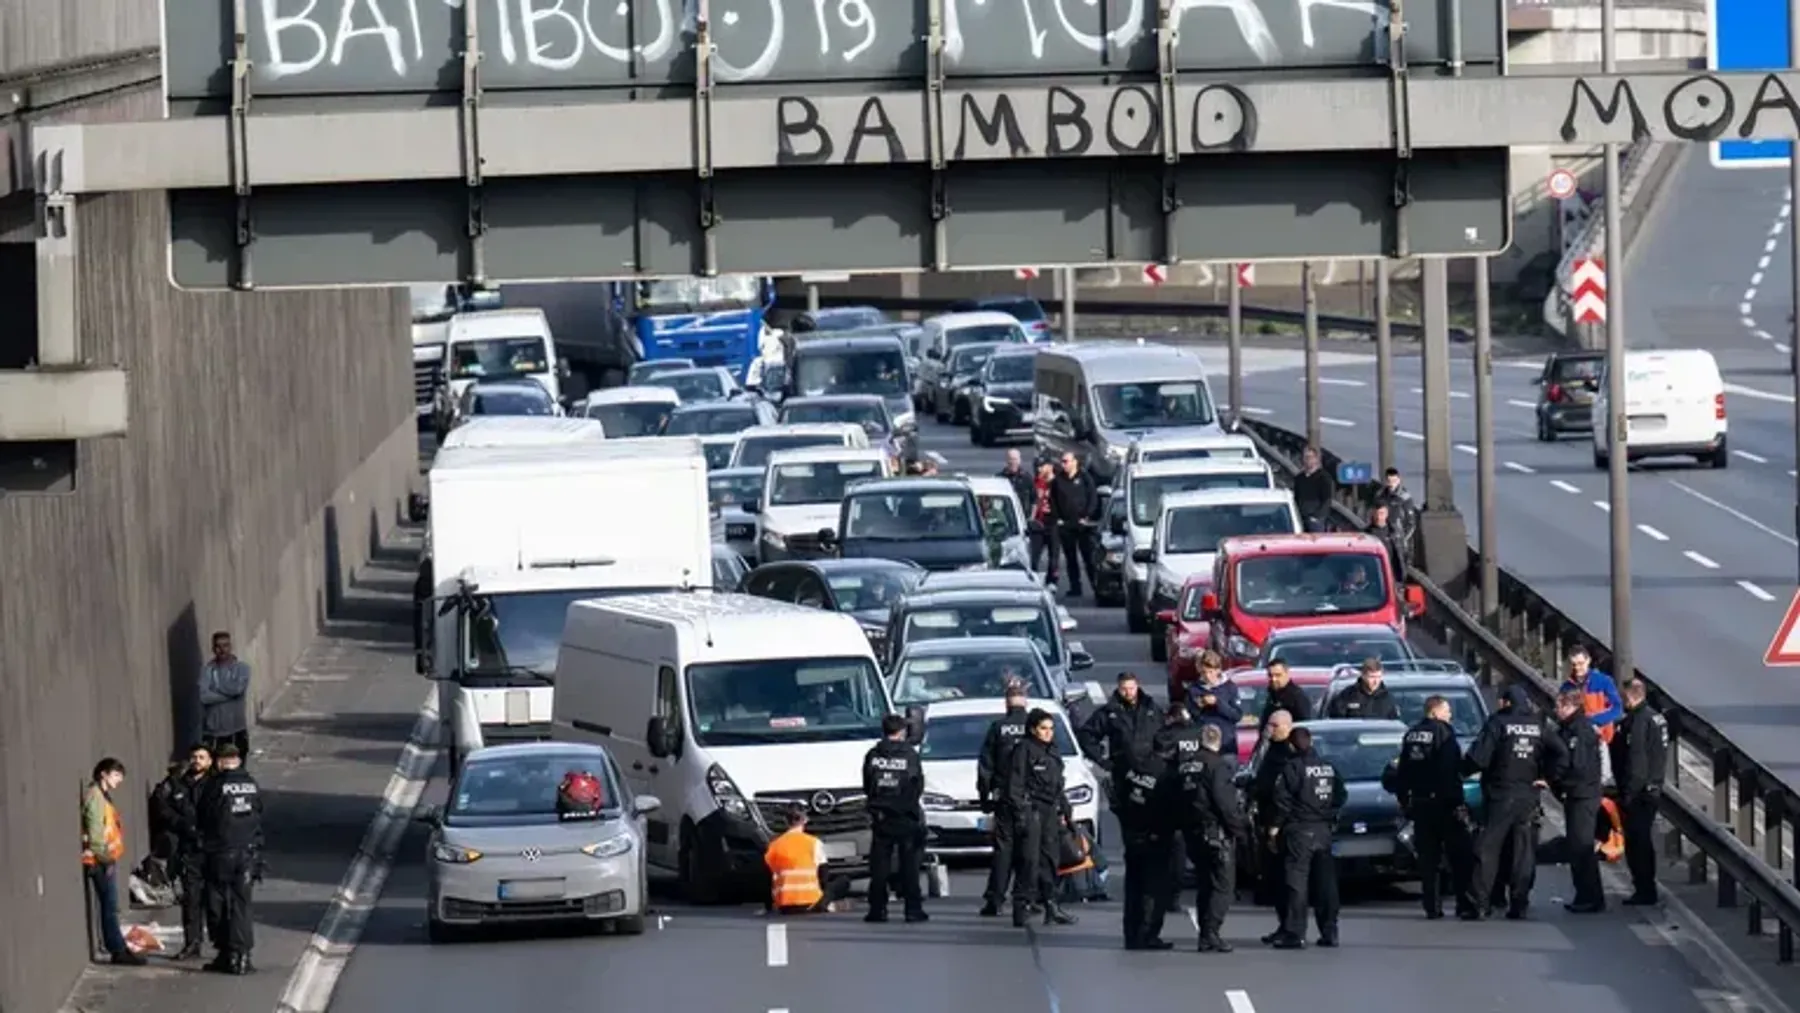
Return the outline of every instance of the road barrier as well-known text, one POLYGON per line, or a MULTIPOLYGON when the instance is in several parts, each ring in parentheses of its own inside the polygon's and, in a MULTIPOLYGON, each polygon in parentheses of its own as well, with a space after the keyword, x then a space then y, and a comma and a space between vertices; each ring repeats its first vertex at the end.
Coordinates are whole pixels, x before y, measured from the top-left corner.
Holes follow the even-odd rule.
MULTIPOLYGON (((1800 817, 1800 795, 1727 739, 1717 728, 1673 699, 1640 672, 1634 674, 1649 687, 1649 702, 1666 718, 1672 738, 1670 790, 1664 792, 1659 812, 1667 825, 1666 855, 1685 859, 1691 884, 1715 880, 1718 907, 1738 909, 1743 892, 1747 934, 1763 935, 1768 917, 1777 921, 1777 956, 1783 964, 1794 961, 1794 930, 1800 927, 1800 892, 1790 880, 1800 874, 1793 857, 1791 818, 1800 817)), ((1561 678, 1544 674, 1562 672, 1570 649, 1585 647, 1598 670, 1611 671, 1611 654, 1606 645, 1503 567, 1499 569, 1500 609, 1486 627, 1475 616, 1477 588, 1462 602, 1414 568, 1407 575, 1426 591, 1426 613, 1420 623, 1487 685, 1522 685, 1546 711, 1553 702, 1561 678)), ((1247 418, 1241 424, 1276 468, 1291 477, 1306 440, 1303 435, 1247 418)), ((1341 488, 1335 510, 1341 522, 1361 529, 1375 486, 1341 488)), ((1322 462, 1328 474, 1336 474, 1340 459, 1321 447, 1322 462)), ((1479 574, 1479 555, 1470 549, 1470 574, 1479 574)))

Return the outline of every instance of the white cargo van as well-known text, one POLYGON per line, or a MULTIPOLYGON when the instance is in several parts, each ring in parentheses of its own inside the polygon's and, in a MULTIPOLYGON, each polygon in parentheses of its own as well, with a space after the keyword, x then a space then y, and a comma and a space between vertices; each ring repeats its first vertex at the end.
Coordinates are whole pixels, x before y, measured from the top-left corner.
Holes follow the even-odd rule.
POLYGON ((561 401, 561 378, 569 374, 566 364, 560 362, 546 315, 539 309, 524 308, 459 313, 451 317, 446 328, 444 361, 449 403, 455 404, 469 385, 478 380, 511 377, 527 378, 541 384, 554 401, 561 401))
POLYGON ((439 451, 472 447, 496 448, 501 447, 553 446, 599 441, 606 438, 605 427, 596 419, 541 416, 478 416, 469 419, 449 432, 439 445, 439 451))
POLYGON ((855 870, 866 866, 870 835, 860 772, 865 754, 878 739, 891 705, 867 639, 854 617, 751 596, 704 593, 632 596, 574 603, 570 608, 557 663, 554 734, 560 740, 602 743, 613 753, 634 793, 656 795, 664 805, 647 820, 648 859, 652 868, 678 875, 684 894, 695 903, 729 899, 751 892, 766 899, 763 857, 769 839, 786 828, 785 810, 794 805, 808 809, 808 831, 821 838, 834 867, 855 870))
POLYGON ((430 505, 426 552, 417 593, 421 610, 418 671, 441 681, 441 708, 450 732, 453 763, 467 750, 491 743, 548 738, 552 711, 553 668, 569 603, 605 594, 711 587, 712 579, 711 531, 704 460, 697 439, 665 438, 519 447, 471 447, 440 452, 429 474, 430 505))
POLYGON ((1149 605, 1151 570, 1135 558, 1138 552, 1152 547, 1155 526, 1162 512, 1162 499, 1171 494, 1213 489, 1274 489, 1276 484, 1272 469, 1260 459, 1228 458, 1173 459, 1133 464, 1124 469, 1123 488, 1115 487, 1115 495, 1125 496, 1127 510, 1122 526, 1115 526, 1113 534, 1125 536, 1126 607, 1129 630, 1134 633, 1148 632, 1154 611, 1149 605))
POLYGON ((1149 436, 1223 435, 1202 360, 1191 350, 1152 343, 1097 342, 1047 347, 1036 357, 1034 435, 1038 451, 1056 456, 1073 453, 1101 484, 1114 484, 1134 442, 1149 436))
MULTIPOLYGON (((1625 352, 1626 459, 1691 455, 1712 468, 1726 468, 1729 460, 1724 382, 1713 354, 1704 350, 1644 351, 1625 352)), ((1593 461, 1596 468, 1607 468, 1612 451, 1612 435, 1609 431, 1608 380, 1603 371, 1597 379, 1592 418, 1593 461)))

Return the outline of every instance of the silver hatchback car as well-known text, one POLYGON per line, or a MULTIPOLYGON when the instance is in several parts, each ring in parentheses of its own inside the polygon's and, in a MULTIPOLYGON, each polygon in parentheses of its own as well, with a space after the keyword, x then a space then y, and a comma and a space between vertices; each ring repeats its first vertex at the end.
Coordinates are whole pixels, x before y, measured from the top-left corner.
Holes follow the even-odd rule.
POLYGON ((433 942, 446 941, 460 930, 537 921, 590 922, 632 935, 644 932, 648 882, 645 852, 645 815, 661 807, 658 798, 630 795, 609 753, 601 746, 558 742, 535 742, 481 748, 469 754, 452 786, 449 802, 443 809, 429 808, 419 817, 433 826, 429 847, 428 931, 433 942), (598 812, 575 819, 558 810, 559 786, 570 773, 590 773, 603 787, 598 812))

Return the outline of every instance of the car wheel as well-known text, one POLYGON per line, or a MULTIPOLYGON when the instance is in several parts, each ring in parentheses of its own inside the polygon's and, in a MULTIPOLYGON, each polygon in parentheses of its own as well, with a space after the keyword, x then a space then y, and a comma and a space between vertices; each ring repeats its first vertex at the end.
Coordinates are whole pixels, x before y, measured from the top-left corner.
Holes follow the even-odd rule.
POLYGON ((1701 459, 1701 464, 1709 464, 1714 469, 1723 469, 1728 466, 1729 454, 1726 437, 1721 437, 1718 447, 1709 455, 1701 459))
POLYGON ((1168 659, 1166 636, 1161 624, 1151 623, 1149 634, 1151 660, 1158 663, 1166 663, 1168 659))
POLYGON ((685 822, 681 828, 681 840, 678 857, 679 886, 684 900, 699 907, 718 903, 720 894, 715 884, 706 879, 704 871, 698 866, 697 859, 693 852, 693 844, 697 831, 692 822, 685 822))
POLYGON ((458 927, 449 925, 434 917, 428 917, 427 924, 427 932, 428 940, 434 944, 449 944, 457 942, 463 937, 462 930, 458 927))
POLYGON ((1140 634, 1149 632, 1149 618, 1140 593, 1134 592, 1128 583, 1126 594, 1125 607, 1127 614, 1128 631, 1132 633, 1140 634))
POLYGON ((1537 437, 1540 442, 1554 442, 1557 438, 1557 434, 1546 418, 1540 415, 1537 422, 1537 437))
POLYGON ((612 927, 615 933, 622 935, 642 935, 646 930, 646 916, 639 914, 612 920, 612 927))

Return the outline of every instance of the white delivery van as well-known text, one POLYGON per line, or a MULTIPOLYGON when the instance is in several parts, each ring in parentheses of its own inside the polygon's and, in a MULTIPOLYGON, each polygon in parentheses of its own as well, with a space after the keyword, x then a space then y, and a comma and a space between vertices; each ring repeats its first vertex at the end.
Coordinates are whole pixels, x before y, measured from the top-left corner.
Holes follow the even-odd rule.
POLYGON ((1112 533, 1125 536, 1126 607, 1129 630, 1134 633, 1147 633, 1154 610, 1149 606, 1151 570, 1135 558, 1140 551, 1152 547, 1155 526, 1162 512, 1163 498, 1176 493, 1218 489, 1275 489, 1276 483, 1272 469, 1260 459, 1226 458, 1178 459, 1134 464, 1124 468, 1123 488, 1115 487, 1114 496, 1124 495, 1127 509, 1122 528, 1116 525, 1112 533))
POLYGON ((1190 349, 1152 343, 1096 342, 1046 347, 1036 358, 1034 436, 1039 452, 1058 456, 1072 452, 1100 483, 1114 485, 1134 442, 1151 435, 1223 435, 1202 359, 1190 349))
POLYGON ((791 423, 753 426, 740 432, 728 464, 732 468, 765 466, 771 454, 780 451, 822 446, 829 447, 868 448, 870 444, 867 431, 859 425, 848 423, 791 423))
POLYGON ((1291 490, 1267 488, 1239 488, 1176 492, 1163 497, 1151 548, 1134 550, 1134 561, 1150 570, 1149 629, 1153 661, 1167 661, 1165 632, 1155 617, 1159 612, 1176 608, 1188 577, 1214 571, 1220 541, 1235 536, 1270 536, 1299 534, 1304 531, 1291 490))
POLYGON ((852 483, 893 476, 892 460, 883 449, 826 446, 777 451, 768 457, 760 500, 742 505, 756 507, 756 558, 759 563, 832 557, 844 492, 852 483))
POLYGON ((476 416, 451 430, 439 444, 439 451, 473 447, 489 448, 508 447, 555 446, 600 441, 606 438, 605 427, 596 419, 546 416, 476 416))
POLYGON ((440 452, 429 473, 430 507, 426 552, 419 589, 422 614, 418 671, 438 679, 454 764, 468 750, 489 743, 547 738, 550 728, 554 663, 569 603, 605 594, 711 587, 712 577, 711 531, 704 460, 697 439, 666 438, 523 447, 473 447, 440 452))
MULTIPOLYGON (((1633 351, 1625 352, 1626 434, 1625 452, 1628 459, 1693 455, 1702 464, 1725 469, 1729 460, 1724 382, 1716 360, 1710 351, 1697 350, 1633 351)), ((1593 461, 1596 468, 1607 468, 1613 448, 1609 425, 1608 380, 1603 370, 1598 382, 1592 416, 1593 461)))
POLYGON ((449 405, 458 403, 464 391, 477 380, 503 378, 527 378, 541 384, 554 400, 561 402, 561 379, 569 373, 566 364, 559 361, 547 318, 541 309, 527 308, 458 313, 450 318, 445 333, 444 367, 449 405))
POLYGON ((744 895, 766 899, 765 847, 772 836, 786 830, 786 809, 803 805, 835 868, 866 868, 870 837, 861 774, 864 756, 879 738, 890 703, 867 638, 853 616, 763 598, 710 592, 617 597, 571 605, 557 662, 554 735, 562 740, 603 743, 611 750, 634 793, 656 795, 664 804, 647 822, 648 858, 652 868, 676 874, 688 899, 705 903, 744 895))

